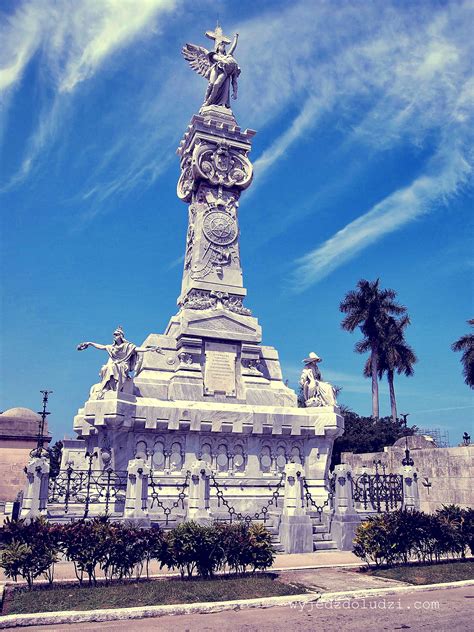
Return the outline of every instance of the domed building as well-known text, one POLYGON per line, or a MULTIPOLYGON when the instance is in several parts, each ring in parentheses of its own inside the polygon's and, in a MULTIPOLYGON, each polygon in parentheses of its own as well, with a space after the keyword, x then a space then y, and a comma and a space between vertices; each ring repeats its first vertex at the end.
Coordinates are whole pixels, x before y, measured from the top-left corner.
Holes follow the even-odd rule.
MULTIPOLYGON (((8 410, 0 414, 0 502, 13 501, 19 492, 24 490, 26 480, 24 472, 24 468, 27 464, 30 457, 30 451, 36 447, 41 415, 27 408, 17 407, 8 410)), ((48 433, 46 420, 44 431, 46 445, 51 441, 51 437, 48 433)))

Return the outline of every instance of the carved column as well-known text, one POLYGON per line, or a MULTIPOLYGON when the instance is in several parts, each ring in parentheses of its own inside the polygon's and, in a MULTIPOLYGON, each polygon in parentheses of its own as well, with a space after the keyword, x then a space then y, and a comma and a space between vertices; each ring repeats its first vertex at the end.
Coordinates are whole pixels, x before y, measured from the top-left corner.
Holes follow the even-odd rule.
POLYGON ((401 474, 403 478, 403 507, 406 509, 419 510, 420 506, 418 484, 418 476, 413 466, 404 466, 401 470, 401 474))
POLYGON ((352 543, 356 528, 360 523, 360 518, 355 511, 352 490, 352 471, 350 466, 345 464, 335 466, 334 471, 336 477, 334 503, 334 509, 335 513, 331 525, 331 534, 337 545, 340 550, 352 550, 352 543))
POLYGON ((41 457, 33 457, 29 462, 25 469, 27 477, 27 487, 24 498, 21 517, 29 520, 46 513, 47 500, 48 496, 49 475, 50 467, 48 459, 43 456, 41 457))
POLYGON ((252 129, 243 131, 238 127, 231 111, 219 106, 202 107, 199 115, 194 115, 177 152, 180 157, 181 173, 177 188, 178 197, 189 205, 189 211, 185 258, 181 293, 178 302, 185 309, 204 309, 223 307, 240 314, 251 314, 241 303, 246 293, 243 283, 239 246, 238 207, 241 192, 251 184, 253 173, 252 166, 247 156, 251 148, 251 140, 255 133, 252 129))
POLYGON ((150 468, 145 459, 137 458, 129 461, 127 472, 128 475, 124 518, 131 521, 141 526, 150 526, 150 520, 147 507, 148 489, 148 478, 150 474, 150 468))
POLYGON ((283 508, 282 516, 279 531, 281 542, 286 553, 301 553, 313 551, 313 532, 311 519, 303 505, 303 468, 300 464, 290 463, 285 466, 285 486, 283 508))
POLYGON ((191 468, 187 519, 202 523, 206 523, 210 521, 210 477, 211 471, 207 463, 201 460, 196 460, 191 468))
POLYGON ((343 464, 335 466, 334 471, 336 478, 334 504, 335 514, 354 514, 354 506, 352 492, 352 485, 351 481, 352 477, 352 471, 350 465, 343 464))

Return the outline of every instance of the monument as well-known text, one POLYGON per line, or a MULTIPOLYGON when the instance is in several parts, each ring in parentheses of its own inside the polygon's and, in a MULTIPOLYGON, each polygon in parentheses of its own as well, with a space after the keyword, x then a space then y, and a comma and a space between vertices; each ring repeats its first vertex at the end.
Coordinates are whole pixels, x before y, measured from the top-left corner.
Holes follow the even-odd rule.
MULTIPOLYGON (((114 333, 114 344, 81 343, 79 351, 91 346, 107 352, 109 359, 100 372, 100 382, 92 387, 88 400, 75 416, 74 429, 80 442, 65 443, 62 470, 97 472, 96 482, 107 472, 116 482, 105 508, 116 517, 134 518, 145 524, 191 518, 208 519, 264 519, 281 538, 284 550, 313 550, 310 504, 323 507, 328 499, 328 468, 334 439, 343 432, 343 420, 330 385, 321 381, 316 353, 307 358, 302 380, 307 406, 298 408, 296 393, 283 382, 277 349, 262 343, 262 328, 247 304, 240 257, 238 216, 240 196, 252 183, 253 169, 249 156, 255 131, 238 126, 230 104, 231 91, 236 99, 240 70, 234 57, 239 35, 230 40, 219 26, 205 35, 215 43, 212 50, 186 43, 182 52, 191 67, 208 81, 203 104, 192 117, 177 150, 181 170, 177 187, 178 198, 188 206, 188 217, 183 274, 177 313, 172 316, 164 333, 151 333, 140 347, 128 342, 121 326, 114 333), (133 488, 120 482, 121 471, 133 477, 133 488)), ((65 494, 60 490, 49 498, 47 513, 54 518, 64 512, 65 494)), ((88 494, 87 513, 103 511, 103 494, 88 494)), ((68 495, 68 516, 81 511, 77 496, 68 495)))

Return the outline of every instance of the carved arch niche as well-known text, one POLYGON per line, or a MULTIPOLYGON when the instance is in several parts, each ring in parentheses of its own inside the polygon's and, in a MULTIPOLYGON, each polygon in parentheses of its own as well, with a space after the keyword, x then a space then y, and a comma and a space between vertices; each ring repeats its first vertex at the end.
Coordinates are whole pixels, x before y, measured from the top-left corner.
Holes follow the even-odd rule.
POLYGON ((166 464, 165 443, 164 438, 160 438, 155 441, 152 449, 152 453, 151 458, 152 468, 154 471, 165 472, 166 464))
POLYGON ((266 444, 262 444, 260 451, 260 468, 262 472, 267 473, 271 473, 273 459, 272 456, 272 451, 270 445, 266 444))
POLYGON ((243 445, 239 443, 236 443, 233 448, 232 468, 234 473, 239 474, 243 474, 246 469, 247 460, 247 456, 243 445))

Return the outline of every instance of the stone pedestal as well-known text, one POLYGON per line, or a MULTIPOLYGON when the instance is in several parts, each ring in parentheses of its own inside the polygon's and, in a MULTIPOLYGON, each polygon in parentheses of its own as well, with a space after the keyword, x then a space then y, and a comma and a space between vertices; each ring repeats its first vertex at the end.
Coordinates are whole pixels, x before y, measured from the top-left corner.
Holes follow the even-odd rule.
POLYGON ((310 516, 306 515, 302 515, 292 516, 282 515, 280 526, 280 540, 286 554, 287 553, 302 553, 313 552, 313 530, 310 516))
POLYGON ((127 473, 128 474, 124 518, 138 526, 146 527, 150 526, 150 519, 146 508, 147 504, 148 490, 148 477, 150 473, 150 468, 144 459, 140 458, 136 458, 129 461, 127 473))
POLYGON ((47 505, 49 476, 50 467, 48 458, 39 456, 41 457, 33 457, 29 462, 26 468, 27 484, 26 492, 25 492, 21 514, 22 518, 29 520, 45 514, 47 505))
POLYGON ((351 483, 352 473, 350 466, 344 464, 335 466, 334 471, 336 478, 336 482, 334 500, 334 514, 331 526, 331 534, 339 550, 352 550, 352 544, 356 529, 361 521, 354 508, 351 483))
POLYGON ((418 487, 418 476, 414 466, 404 466, 401 470, 401 474, 403 478, 403 508, 408 509, 419 510, 420 506, 418 487))
POLYGON ((286 477, 283 510, 279 529, 280 539, 286 553, 304 553, 313 551, 313 528, 310 516, 306 514, 304 506, 303 481, 303 467, 298 464, 290 463, 285 468, 285 473, 286 477))
POLYGON ((209 479, 212 472, 205 461, 197 460, 193 465, 191 469, 187 519, 192 520, 200 524, 207 524, 211 522, 210 503, 210 496, 209 479))

